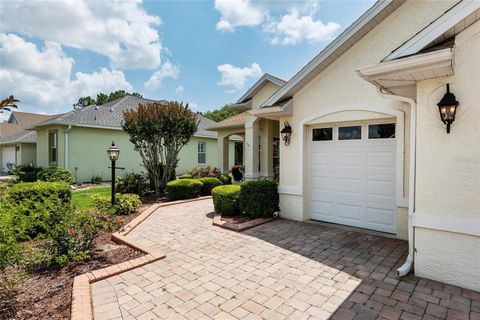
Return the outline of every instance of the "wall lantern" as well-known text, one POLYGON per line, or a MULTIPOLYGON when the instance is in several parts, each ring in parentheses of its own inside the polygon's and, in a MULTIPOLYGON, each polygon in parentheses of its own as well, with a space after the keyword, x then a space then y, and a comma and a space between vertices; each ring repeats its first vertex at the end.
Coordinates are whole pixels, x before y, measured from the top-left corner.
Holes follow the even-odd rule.
POLYGON ((284 123, 284 127, 281 131, 282 138, 283 142, 284 140, 285 146, 288 146, 290 142, 292 131, 292 129, 288 122, 289 121, 285 121, 284 123))
POLYGON ((450 87, 447 83, 447 91, 439 103, 437 104, 439 109, 441 120, 447 127, 447 133, 450 133, 450 125, 454 122, 455 118, 456 110, 459 103, 456 99, 455 95, 450 92, 450 87))
POLYGON ((115 203, 115 171, 116 167, 115 166, 115 162, 118 160, 120 151, 113 141, 112 140, 112 144, 108 150, 107 151, 108 156, 111 161, 111 171, 112 169, 111 178, 111 199, 112 207, 115 203))

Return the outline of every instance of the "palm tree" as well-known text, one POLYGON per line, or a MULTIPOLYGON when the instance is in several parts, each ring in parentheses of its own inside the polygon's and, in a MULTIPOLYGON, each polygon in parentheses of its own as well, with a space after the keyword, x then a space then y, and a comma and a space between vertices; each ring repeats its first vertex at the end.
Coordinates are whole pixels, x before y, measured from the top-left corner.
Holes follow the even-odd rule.
POLYGON ((11 111, 12 108, 17 108, 16 102, 20 102, 19 100, 15 99, 13 95, 10 95, 9 97, 5 99, 0 102, 0 113, 4 111, 11 111))

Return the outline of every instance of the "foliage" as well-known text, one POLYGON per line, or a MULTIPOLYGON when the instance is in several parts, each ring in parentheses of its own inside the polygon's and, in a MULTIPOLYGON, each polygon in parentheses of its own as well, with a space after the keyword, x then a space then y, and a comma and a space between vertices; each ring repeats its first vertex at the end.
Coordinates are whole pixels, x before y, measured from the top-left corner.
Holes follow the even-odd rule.
POLYGON ((135 150, 139 152, 144 166, 154 187, 157 197, 164 190, 167 183, 171 179, 178 162, 178 155, 180 151, 190 140, 197 130, 198 124, 197 116, 187 106, 182 103, 173 101, 162 103, 157 102, 145 104, 140 104, 136 110, 125 111, 122 126, 123 130, 129 135, 130 141, 133 143, 135 150))
POLYGON ((203 184, 200 180, 194 179, 180 179, 172 181, 167 183, 166 192, 167 190, 167 199, 171 201, 185 199, 194 198, 199 196, 203 186, 203 184))
POLYGON ((200 194, 203 196, 207 196, 211 195, 211 193, 212 189, 223 184, 218 178, 212 177, 203 177, 205 178, 201 178, 197 179, 200 180, 203 184, 200 194))
POLYGON ((38 180, 49 182, 60 182, 62 181, 72 185, 73 181, 73 177, 69 169, 62 168, 56 167, 47 167, 38 172, 38 177, 37 175, 38 180))
POLYGON ((107 213, 115 215, 126 215, 135 212, 141 204, 140 197, 135 194, 127 194, 115 193, 115 203, 112 208, 111 201, 111 197, 104 196, 100 195, 96 195, 92 197, 92 201, 94 206, 98 212, 103 213, 107 213))
POLYGON ((9 97, 0 101, 0 113, 4 111, 12 111, 10 110, 17 107, 16 103, 21 101, 15 99, 13 95, 10 95, 9 97))
POLYGON ((220 175, 218 179, 220 179, 220 180, 224 185, 228 185, 232 184, 232 180, 231 176, 222 174, 223 175, 220 175))
POLYGON ((75 211, 82 211, 94 208, 92 197, 96 195, 101 195, 105 196, 110 197, 111 193, 111 187, 102 187, 100 188, 94 187, 91 188, 78 190, 72 192, 72 201, 75 207, 75 211))
POLYGON ((50 226, 57 223, 63 219, 64 215, 72 210, 71 201, 72 194, 69 184, 62 182, 48 182, 38 181, 34 182, 20 183, 13 185, 6 195, 5 200, 15 206, 17 213, 15 217, 15 224, 24 230, 29 237, 34 237, 48 233, 50 226))
POLYGON ((21 229, 22 225, 15 225, 15 218, 16 212, 13 205, 4 201, 0 202, 0 272, 4 270, 6 267, 15 263, 19 260, 20 256, 20 247, 17 241, 17 236, 19 232, 23 234, 23 230, 21 229))
POLYGON ((201 113, 201 114, 207 118, 217 122, 221 121, 235 115, 239 114, 239 111, 235 110, 231 108, 231 105, 227 104, 222 107, 218 109, 201 113))
POLYGON ((188 174, 183 174, 179 176, 178 175, 178 179, 192 179, 193 177, 192 175, 187 173, 188 174))
POLYGON ((91 183, 94 184, 99 184, 103 181, 103 177, 101 176, 93 175, 91 178, 91 183))
POLYGON ((33 182, 37 181, 39 172, 43 169, 42 168, 29 165, 25 166, 18 166, 12 170, 11 174, 17 176, 18 180, 18 181, 25 182, 33 182))
POLYGON ((225 215, 235 215, 239 214, 239 198, 241 187, 237 185, 224 185, 216 187, 212 190, 212 195, 214 204, 215 212, 225 215))
POLYGON ((93 98, 89 96, 81 97, 80 96, 79 100, 72 106, 81 108, 84 107, 91 105, 102 105, 109 102, 122 98, 126 96, 135 96, 140 98, 144 97, 140 94, 135 92, 131 93, 129 93, 123 90, 118 90, 116 91, 109 93, 111 94, 98 93, 96 99, 93 98))
POLYGON ((214 167, 208 166, 202 166, 200 167, 194 167, 189 173, 192 177, 192 178, 196 179, 206 177, 214 177, 218 178, 222 175, 220 169, 214 167))
POLYGON ((141 195, 143 195, 149 191, 149 183, 148 178, 145 174, 141 173, 126 173, 124 180, 117 177, 116 182, 116 191, 120 193, 131 193, 141 195))
POLYGON ((264 179, 260 180, 248 181, 241 185, 240 197, 239 199, 240 209, 248 215, 255 218, 262 217, 271 217, 273 213, 278 209, 279 201, 278 186, 276 182, 271 181, 264 179))

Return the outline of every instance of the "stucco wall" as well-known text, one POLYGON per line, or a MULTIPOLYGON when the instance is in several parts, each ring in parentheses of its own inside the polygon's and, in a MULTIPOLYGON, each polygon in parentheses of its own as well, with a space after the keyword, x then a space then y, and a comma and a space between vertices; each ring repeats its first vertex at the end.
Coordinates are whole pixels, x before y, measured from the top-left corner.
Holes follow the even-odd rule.
POLYGON ((22 165, 32 165, 30 164, 36 165, 36 144, 32 143, 22 143, 24 144, 20 144, 20 159, 19 163, 22 165))
MULTIPOLYGON (((307 163, 309 142, 307 138, 308 127, 299 127, 302 121, 311 116, 329 109, 344 106, 364 107, 368 110, 373 107, 389 108, 393 110, 399 110, 405 113, 405 128, 409 128, 410 124, 409 106, 404 103, 382 98, 377 93, 374 86, 359 77, 354 71, 362 67, 377 64, 392 51, 448 9, 455 1, 449 1, 439 2, 434 5, 430 2, 422 1, 412 1, 404 4, 356 44, 296 93, 293 98, 293 116, 281 119, 281 123, 286 120, 291 124, 293 131, 291 143, 286 147, 281 144, 281 172, 280 179, 281 201, 284 205, 282 212, 285 216, 298 217, 300 211, 303 219, 309 219, 308 208, 308 178, 307 163), (303 201, 291 201, 292 195, 302 196, 303 201)), ((408 130, 404 132, 404 181, 403 190, 404 195, 408 196, 408 159, 409 141, 408 130)), ((398 208, 397 233, 400 238, 406 238, 405 228, 407 217, 405 208, 398 208)), ((345 112, 332 118, 332 121, 350 121, 356 116, 345 112)))
POLYGON ((252 109, 257 109, 274 93, 278 90, 279 86, 270 82, 268 82, 262 89, 253 96, 252 101, 252 109))
POLYGON ((416 201, 415 226, 415 246, 417 250, 415 264, 416 274, 473 289, 480 290, 480 232, 478 228, 480 221, 480 84, 479 72, 480 68, 480 22, 476 24, 457 36, 454 52, 454 76, 424 81, 417 84, 417 94, 418 112, 416 201), (440 120, 437 104, 446 91, 446 83, 450 83, 450 88, 460 103, 450 134, 446 134, 446 127, 440 120))

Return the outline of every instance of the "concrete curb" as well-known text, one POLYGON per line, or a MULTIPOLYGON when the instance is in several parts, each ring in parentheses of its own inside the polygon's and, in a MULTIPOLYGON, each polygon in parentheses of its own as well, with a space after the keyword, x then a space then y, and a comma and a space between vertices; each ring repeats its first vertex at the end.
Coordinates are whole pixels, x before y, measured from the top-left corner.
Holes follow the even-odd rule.
POLYGON ((93 320, 93 304, 90 284, 97 282, 122 273, 162 259, 167 256, 152 248, 141 245, 130 240, 125 236, 146 219, 159 208, 180 204, 210 199, 211 195, 194 199, 182 200, 170 202, 153 204, 143 210, 141 214, 134 219, 119 231, 112 234, 112 240, 118 243, 124 244, 147 254, 141 257, 104 268, 89 272, 75 277, 73 283, 71 311, 71 320, 93 320))

